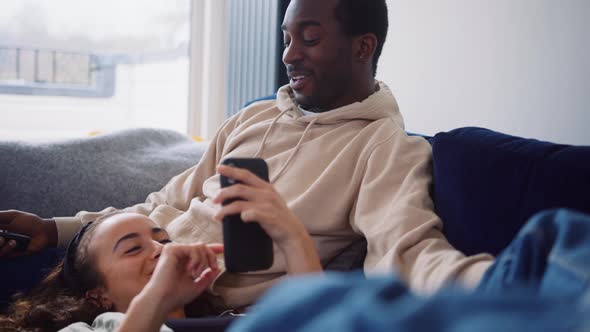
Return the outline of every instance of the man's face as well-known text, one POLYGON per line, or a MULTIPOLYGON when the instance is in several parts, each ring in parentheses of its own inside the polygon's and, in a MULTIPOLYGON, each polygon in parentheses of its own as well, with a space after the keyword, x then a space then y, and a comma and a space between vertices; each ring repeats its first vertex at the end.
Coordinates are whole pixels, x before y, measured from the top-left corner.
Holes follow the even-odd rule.
POLYGON ((282 27, 285 47, 283 54, 283 59, 294 95, 295 101, 304 108, 309 109, 318 108, 322 110, 329 110, 345 105, 353 85, 354 77, 352 65, 353 61, 352 38, 344 34, 335 15, 335 10, 338 0, 292 0, 288 7, 282 27))

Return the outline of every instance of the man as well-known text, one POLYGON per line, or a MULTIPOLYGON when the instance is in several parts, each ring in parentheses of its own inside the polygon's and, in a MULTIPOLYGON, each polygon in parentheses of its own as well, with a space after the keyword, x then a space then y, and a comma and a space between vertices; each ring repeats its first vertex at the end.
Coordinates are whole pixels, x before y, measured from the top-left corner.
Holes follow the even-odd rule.
MULTIPOLYGON (((222 125, 199 164, 172 179, 160 192, 152 193, 145 202, 125 210, 148 215, 166 229, 174 240, 181 242, 217 242, 221 240, 221 228, 215 220, 232 213, 241 213, 243 219, 260 221, 279 247, 273 267, 267 271, 237 275, 225 273, 216 282, 213 288, 230 308, 250 304, 264 291, 284 275, 291 260, 299 260, 313 271, 315 250, 321 261, 326 262, 354 241, 364 236, 368 242, 365 270, 369 272, 396 272, 418 291, 431 291, 452 280, 459 280, 469 287, 477 284, 494 259, 489 254, 466 257, 451 246, 441 233, 442 223, 434 212, 428 189, 431 182, 431 150, 429 144, 421 138, 407 136, 403 129, 403 120, 388 86, 374 79, 378 61, 388 29, 386 4, 384 0, 295 0, 290 3, 282 27, 285 45, 283 57, 291 83, 279 89, 276 100, 257 103, 243 110, 222 125), (266 186, 256 182, 252 174, 231 168, 216 168, 221 160, 228 157, 261 157, 269 164, 271 184, 266 186), (219 173, 242 180, 246 184, 230 189, 219 190, 219 173), (218 203, 230 197, 240 197, 247 201, 220 209, 218 203), (282 236, 286 234, 300 234, 302 229, 306 236, 282 236)), ((72 218, 58 218, 44 221, 35 216, 13 211, 0 213, 0 228, 33 235, 29 252, 56 245, 64 246, 81 225, 110 210, 98 214, 83 212, 72 218)), ((10 254, 12 248, 4 243, 0 255, 10 254)))

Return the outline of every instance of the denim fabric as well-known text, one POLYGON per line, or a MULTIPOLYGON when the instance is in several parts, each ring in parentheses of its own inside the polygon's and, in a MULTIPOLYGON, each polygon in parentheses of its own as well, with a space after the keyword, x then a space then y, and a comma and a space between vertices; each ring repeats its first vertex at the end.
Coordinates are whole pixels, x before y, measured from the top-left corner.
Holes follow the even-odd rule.
POLYGON ((590 216, 569 210, 562 209, 544 211, 534 216, 522 229, 515 240, 504 250, 484 276, 479 287, 480 292, 491 293, 506 292, 516 289, 528 288, 540 296, 549 297, 560 297, 579 298, 581 293, 587 290, 590 279, 590 216))
POLYGON ((237 321, 229 330, 235 332, 254 331, 477 331, 590 331, 590 292, 588 288, 590 260, 590 216, 566 210, 555 210, 540 213, 532 218, 509 247, 501 253, 496 262, 485 275, 480 286, 473 293, 456 288, 445 289, 432 296, 423 297, 412 294, 398 278, 390 277, 364 279, 362 275, 352 274, 329 274, 323 277, 306 277, 287 280, 269 292, 253 310, 250 315, 237 321))
POLYGON ((456 290, 445 290, 429 298, 420 297, 411 293, 400 281, 390 277, 363 279, 360 275, 344 274, 330 274, 325 277, 304 277, 284 282, 268 294, 253 310, 251 314, 236 321, 228 330, 234 332, 255 331, 264 332, 311 331, 315 332, 336 331, 340 332, 355 331, 410 331, 414 332, 449 331, 465 332, 480 331, 519 331, 583 331, 581 324, 584 315, 566 300, 542 300, 526 292, 517 292, 505 294, 486 294, 466 293, 456 290))

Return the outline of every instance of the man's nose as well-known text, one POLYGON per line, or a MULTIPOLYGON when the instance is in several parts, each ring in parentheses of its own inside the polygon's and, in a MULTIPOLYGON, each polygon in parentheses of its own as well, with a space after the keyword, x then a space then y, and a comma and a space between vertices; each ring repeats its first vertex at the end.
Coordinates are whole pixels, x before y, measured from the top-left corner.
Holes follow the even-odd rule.
POLYGON ((285 48, 283 52, 283 56, 282 60, 285 65, 294 64, 303 60, 303 53, 301 47, 294 41, 293 41, 285 48))

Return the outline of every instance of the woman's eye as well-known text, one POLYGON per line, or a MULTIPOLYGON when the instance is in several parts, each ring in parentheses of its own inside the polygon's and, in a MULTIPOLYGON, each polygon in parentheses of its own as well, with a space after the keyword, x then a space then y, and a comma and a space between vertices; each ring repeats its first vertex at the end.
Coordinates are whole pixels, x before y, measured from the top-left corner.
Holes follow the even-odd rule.
POLYGON ((124 252, 124 254, 127 254, 135 252, 141 249, 141 247, 139 246, 135 246, 131 248, 124 252))
POLYGON ((159 243, 163 244, 164 245, 165 245, 172 242, 170 239, 167 239, 159 241, 159 243))

